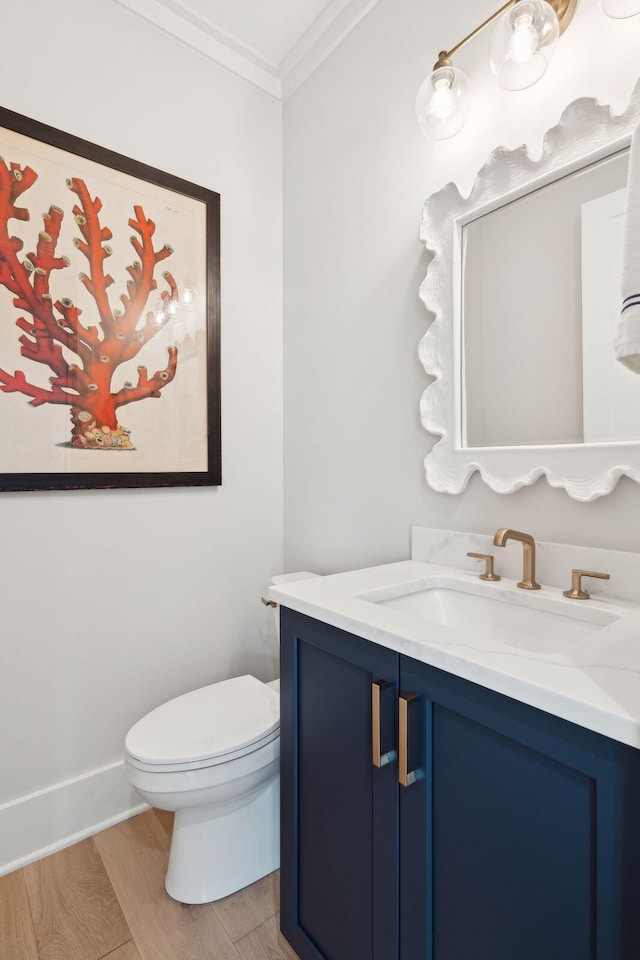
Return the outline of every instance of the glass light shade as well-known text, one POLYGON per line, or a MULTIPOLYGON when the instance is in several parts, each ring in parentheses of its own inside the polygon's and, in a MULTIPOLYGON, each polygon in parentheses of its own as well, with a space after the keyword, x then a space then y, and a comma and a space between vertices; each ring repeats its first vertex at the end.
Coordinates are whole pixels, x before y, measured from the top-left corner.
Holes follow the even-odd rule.
POLYGON ((437 69, 426 78, 419 90, 416 100, 416 115, 423 133, 437 140, 447 139, 458 133, 463 126, 466 118, 468 106, 468 81, 463 72, 449 65, 437 69))
POLYGON ((622 19, 632 17, 640 14, 640 4, 639 0, 602 0, 602 6, 603 10, 607 16, 617 19, 622 19))
POLYGON ((533 85, 542 78, 553 55, 560 33, 558 18, 554 10, 546 0, 521 0, 506 12, 499 21, 491 42, 490 55, 490 64, 499 84, 503 89, 515 91, 525 89, 533 85))

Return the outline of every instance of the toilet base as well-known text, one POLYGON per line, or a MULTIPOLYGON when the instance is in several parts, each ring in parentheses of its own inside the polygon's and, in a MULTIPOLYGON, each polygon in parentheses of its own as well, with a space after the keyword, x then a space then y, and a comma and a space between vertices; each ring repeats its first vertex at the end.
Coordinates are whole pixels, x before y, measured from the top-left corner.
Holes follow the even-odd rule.
POLYGON ((174 899, 185 904, 200 904, 219 900, 255 882, 279 867, 279 780, 277 776, 258 790, 233 803, 186 807, 176 811, 174 823, 168 870, 165 882, 166 891, 174 899))

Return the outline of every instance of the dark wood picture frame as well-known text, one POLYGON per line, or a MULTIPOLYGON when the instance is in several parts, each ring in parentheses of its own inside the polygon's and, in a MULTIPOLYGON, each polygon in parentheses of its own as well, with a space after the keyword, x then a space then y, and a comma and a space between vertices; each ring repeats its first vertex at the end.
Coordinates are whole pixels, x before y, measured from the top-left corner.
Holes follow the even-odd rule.
MULTIPOLYGON (((0 349, 0 445, 5 448, 4 465, 0 460, 0 491, 17 491, 221 485, 220 308, 220 197, 217 193, 47 125, 0 107, 0 143, 13 135, 29 138, 29 153, 46 157, 69 162, 63 178, 76 197, 50 209, 39 225, 40 210, 31 208, 29 189, 38 177, 24 164, 13 162, 9 147, 2 144, 0 166, 0 292, 6 290, 0 309, 0 328, 8 343, 10 329, 20 347, 22 369, 13 373, 0 349), (172 310, 181 310, 180 288, 159 262, 175 254, 170 244, 152 238, 156 225, 145 212, 149 194, 157 208, 184 216, 179 228, 193 245, 194 258, 201 267, 201 288, 198 292, 199 329, 188 346, 201 374, 190 391, 183 386, 180 396, 197 397, 197 458, 167 456, 167 470, 155 465, 149 470, 125 428, 102 425, 91 404, 102 389, 103 404, 120 406, 140 400, 160 404, 180 374, 180 347, 169 347, 167 368, 154 372, 138 365, 138 384, 127 380, 116 395, 111 392, 111 377, 118 365, 133 361, 159 330, 168 338, 172 310), (19 407, 3 403, 6 394, 18 394, 25 405, 72 410, 72 440, 54 445, 44 431, 43 446, 63 448, 54 469, 24 469, 16 453, 16 470, 10 470, 12 451, 27 448, 27 463, 32 456, 24 429, 21 436, 10 416, 19 407), (90 182, 84 185, 83 172, 97 164, 115 182, 114 191, 128 197, 130 242, 137 254, 127 249, 129 279, 118 269, 114 279, 101 271, 102 261, 113 252, 109 245, 112 223, 90 182), (99 317, 77 319, 81 312, 61 290, 57 272, 82 262, 88 274, 75 272, 76 282, 99 317), (55 248, 62 219, 74 225, 74 263, 55 248), (42 382, 42 371, 53 374, 47 387, 27 382, 36 370, 42 382), (13 301, 14 311, 7 317, 7 290, 13 301), (160 305, 154 314, 150 309, 152 292, 160 305), (72 353, 80 356, 81 366, 70 361, 72 353), (123 288, 118 310, 111 307, 123 288), (82 457, 93 465, 83 472, 82 457), (198 228, 191 230, 189 210, 198 228), (113 283, 116 294, 104 292, 113 283)), ((172 418, 163 413, 175 434, 185 417, 174 393, 172 418)), ((163 454, 153 450, 154 433, 146 444, 160 464, 163 454)), ((29 424, 37 438, 37 410, 29 424)))

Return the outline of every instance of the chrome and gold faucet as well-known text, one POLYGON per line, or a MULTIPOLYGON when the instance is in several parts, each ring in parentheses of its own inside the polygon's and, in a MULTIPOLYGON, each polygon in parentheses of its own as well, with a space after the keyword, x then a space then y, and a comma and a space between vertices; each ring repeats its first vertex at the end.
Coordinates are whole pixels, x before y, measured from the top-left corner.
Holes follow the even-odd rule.
POLYGON ((529 590, 539 590, 540 586, 535 579, 535 541, 531 535, 510 529, 506 528, 502 528, 497 531, 494 537, 494 545, 498 547, 504 547, 509 540, 516 540, 522 543, 523 547, 523 576, 521 581, 517 585, 519 588, 529 590))

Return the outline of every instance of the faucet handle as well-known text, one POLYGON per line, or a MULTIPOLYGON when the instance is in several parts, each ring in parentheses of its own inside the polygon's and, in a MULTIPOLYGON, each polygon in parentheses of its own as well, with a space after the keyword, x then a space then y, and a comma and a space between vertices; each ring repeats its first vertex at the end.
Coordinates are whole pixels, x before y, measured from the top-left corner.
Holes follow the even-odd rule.
POLYGON ((610 574, 594 572, 577 569, 572 569, 572 584, 570 589, 563 592, 563 596, 575 600, 586 600, 590 599, 590 595, 587 591, 582 589, 582 577, 594 578, 604 580, 610 580, 610 574))
POLYGON ((494 556, 491 555, 470 552, 466 555, 470 558, 484 560, 485 562, 485 573, 479 575, 479 579, 485 581, 496 582, 501 580, 501 576, 494 574, 494 556))

